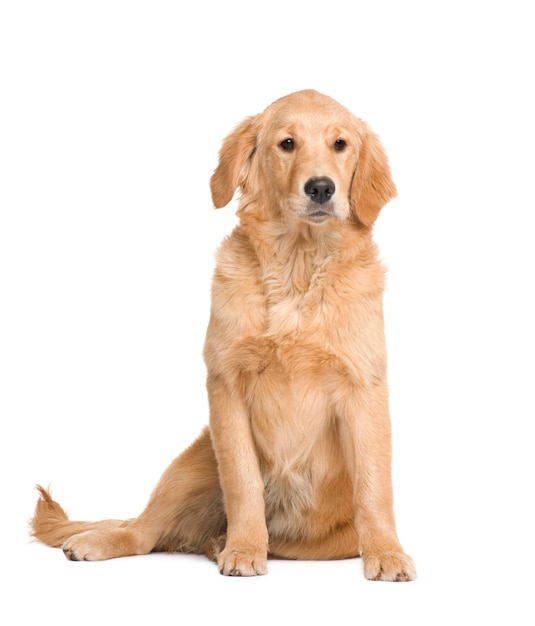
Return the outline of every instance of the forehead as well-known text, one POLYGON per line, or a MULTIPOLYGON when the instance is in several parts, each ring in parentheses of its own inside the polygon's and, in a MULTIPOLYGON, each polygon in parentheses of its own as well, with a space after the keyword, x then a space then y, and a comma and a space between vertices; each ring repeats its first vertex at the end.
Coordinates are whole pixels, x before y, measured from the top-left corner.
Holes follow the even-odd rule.
POLYGON ((340 104, 328 97, 315 94, 304 93, 285 97, 277 101, 267 108, 262 115, 263 119, 261 125, 265 133, 289 131, 297 132, 297 131, 317 133, 348 131, 358 133, 359 129, 358 119, 340 104))

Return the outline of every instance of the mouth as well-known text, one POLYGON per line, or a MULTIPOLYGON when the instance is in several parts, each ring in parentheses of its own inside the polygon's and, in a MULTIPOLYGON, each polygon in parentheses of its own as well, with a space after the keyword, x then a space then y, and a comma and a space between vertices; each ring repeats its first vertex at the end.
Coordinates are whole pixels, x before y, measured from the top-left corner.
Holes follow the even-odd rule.
POLYGON ((333 216, 333 214, 329 212, 321 211, 317 211, 306 214, 306 219, 311 222, 316 223, 320 223, 325 221, 333 216))
POLYGON ((326 206, 322 207, 314 206, 306 210, 303 216, 305 220, 311 223, 315 224, 319 224, 324 222, 331 218, 336 218, 337 216, 335 211, 332 207, 326 206))

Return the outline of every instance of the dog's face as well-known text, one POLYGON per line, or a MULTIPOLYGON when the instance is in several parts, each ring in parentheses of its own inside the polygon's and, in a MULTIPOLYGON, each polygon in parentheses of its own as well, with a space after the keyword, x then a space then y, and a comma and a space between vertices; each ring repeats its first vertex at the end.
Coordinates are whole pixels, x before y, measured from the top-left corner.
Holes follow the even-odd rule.
POLYGON ((261 123, 257 137, 259 166, 263 173, 262 177, 271 186, 267 191, 272 195, 285 220, 303 220, 316 225, 331 219, 347 219, 350 215, 350 188, 362 142, 363 129, 359 129, 357 121, 348 111, 326 99, 311 98, 309 93, 301 93, 296 97, 280 100, 267 110, 261 123))
POLYGON ((276 101, 261 114, 246 119, 227 137, 220 152, 220 161, 210 181, 215 207, 225 206, 231 199, 236 188, 240 186, 242 193, 242 206, 251 207, 262 197, 262 207, 270 207, 270 219, 276 215, 283 221, 304 221, 317 226, 331 220, 353 220, 368 226, 373 224, 382 206, 396 194, 385 153, 377 137, 366 124, 332 99, 312 90, 306 90, 291 94, 276 101))

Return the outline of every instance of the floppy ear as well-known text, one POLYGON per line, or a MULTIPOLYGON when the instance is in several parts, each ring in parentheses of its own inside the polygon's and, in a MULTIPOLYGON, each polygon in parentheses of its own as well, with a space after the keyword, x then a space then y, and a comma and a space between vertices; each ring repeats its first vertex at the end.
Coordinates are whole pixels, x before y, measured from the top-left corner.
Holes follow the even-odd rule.
POLYGON ((391 177, 387 156, 377 135, 366 126, 366 133, 363 140, 355 173, 353 178, 351 190, 351 204, 358 220, 368 227, 372 226, 382 208, 388 201, 397 196, 397 191, 391 177))
POLYGON ((224 140, 219 153, 219 161, 210 181, 212 197, 215 208, 221 208, 227 205, 232 199, 237 186, 243 186, 247 178, 249 161, 256 147, 256 128, 254 124, 255 116, 251 116, 242 121, 224 140))

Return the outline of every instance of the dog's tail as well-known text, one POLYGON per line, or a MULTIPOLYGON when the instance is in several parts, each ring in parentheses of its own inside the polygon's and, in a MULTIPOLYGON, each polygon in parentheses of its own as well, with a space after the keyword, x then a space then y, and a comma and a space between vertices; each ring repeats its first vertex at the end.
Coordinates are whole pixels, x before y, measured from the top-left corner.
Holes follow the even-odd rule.
POLYGON ((40 494, 40 497, 37 503, 34 515, 30 522, 30 531, 31 535, 44 544, 54 547, 60 547, 68 539, 74 535, 90 530, 110 528, 116 528, 123 524, 123 520, 107 520, 96 522, 91 522, 71 521, 61 506, 53 500, 49 489, 46 489, 39 485, 35 485, 40 494))

